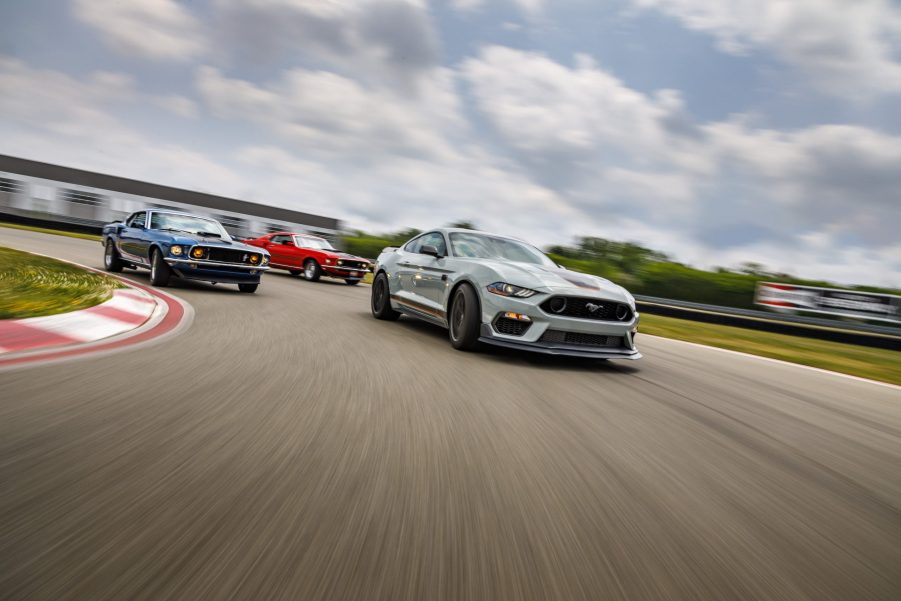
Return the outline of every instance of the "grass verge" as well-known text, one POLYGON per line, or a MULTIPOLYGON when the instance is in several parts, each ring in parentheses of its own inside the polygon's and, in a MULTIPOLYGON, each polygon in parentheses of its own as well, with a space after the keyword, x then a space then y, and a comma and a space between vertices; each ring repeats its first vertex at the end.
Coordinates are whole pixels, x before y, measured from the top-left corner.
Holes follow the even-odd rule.
POLYGON ((64 231, 55 229, 45 228, 27 225, 9 223, 5 222, 0 222, 0 227, 51 234, 96 241, 100 241, 100 236, 91 234, 64 231))
POLYGON ((901 352, 867 347, 722 325, 704 323, 643 313, 639 330, 639 347, 641 334, 648 334, 671 338, 768 357, 871 379, 901 385, 901 352))
POLYGON ((77 267, 68 263, 0 246, 0 319, 23 318, 52 315, 95 306, 109 299, 115 289, 122 287, 121 283, 114 278, 77 267))

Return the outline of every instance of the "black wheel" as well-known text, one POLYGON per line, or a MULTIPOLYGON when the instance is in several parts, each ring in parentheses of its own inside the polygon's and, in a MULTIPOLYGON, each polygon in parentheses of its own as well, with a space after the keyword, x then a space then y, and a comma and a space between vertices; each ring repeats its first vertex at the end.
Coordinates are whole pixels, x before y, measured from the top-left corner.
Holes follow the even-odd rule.
POLYGON ((106 243, 104 254, 104 266, 107 272, 122 272, 124 265, 114 244, 112 239, 108 239, 106 243))
POLYGON ((289 270, 289 272, 291 276, 298 277, 304 273, 303 270, 289 270))
POLYGON ((345 279, 346 284, 351 286, 359 284, 360 280, 358 279, 345 279))
POLYGON ((311 259, 307 259, 304 265, 304 276, 307 281, 315 282, 319 280, 321 275, 321 269, 319 265, 315 260, 311 259))
POLYGON ((152 251, 151 262, 151 269, 150 282, 153 286, 160 287, 165 287, 169 285, 171 274, 171 269, 165 262, 160 251, 156 249, 152 251))
POLYGON ((254 293, 257 289, 259 285, 258 283, 242 283, 238 285, 239 291, 243 293, 254 293))
POLYGON ((470 285, 464 283, 454 293, 450 307, 449 326, 449 336, 453 347, 459 350, 474 350, 478 345, 480 322, 480 308, 476 293, 470 285))
POLYGON ((380 272, 376 276, 372 286, 371 297, 371 310, 373 315, 376 319, 392 321, 399 319, 400 313, 391 308, 390 301, 390 292, 388 283, 388 279, 384 272, 380 272))

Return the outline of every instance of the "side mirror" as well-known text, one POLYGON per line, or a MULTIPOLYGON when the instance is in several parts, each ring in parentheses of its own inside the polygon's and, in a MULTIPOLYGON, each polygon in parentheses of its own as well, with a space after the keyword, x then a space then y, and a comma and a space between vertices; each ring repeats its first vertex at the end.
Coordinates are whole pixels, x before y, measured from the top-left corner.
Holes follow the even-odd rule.
POLYGON ((420 253, 423 254, 432 256, 436 258, 442 258, 443 256, 437 249, 434 245, 423 245, 420 249, 420 253))

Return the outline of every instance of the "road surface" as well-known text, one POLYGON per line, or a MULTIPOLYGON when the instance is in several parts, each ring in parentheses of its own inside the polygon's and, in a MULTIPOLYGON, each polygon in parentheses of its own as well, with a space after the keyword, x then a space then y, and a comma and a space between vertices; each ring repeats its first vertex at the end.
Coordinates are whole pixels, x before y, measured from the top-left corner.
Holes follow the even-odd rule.
MULTIPOLYGON (((901 599, 901 394, 898 389, 639 334, 643 361, 602 365, 500 351, 472 354, 454 352, 441 329, 403 319, 395 324, 373 320, 368 311, 368 286, 305 282, 276 272, 265 277, 257 295, 239 294, 233 286, 185 285, 169 290, 195 306, 195 320, 189 331, 165 343, 105 357, 0 373, 0 598, 17 600, 106 599, 552 600, 901 599)), ((37 251, 100 267, 99 243, 0 228, 0 244, 37 251)), ((125 272, 146 283, 148 273, 125 272)))

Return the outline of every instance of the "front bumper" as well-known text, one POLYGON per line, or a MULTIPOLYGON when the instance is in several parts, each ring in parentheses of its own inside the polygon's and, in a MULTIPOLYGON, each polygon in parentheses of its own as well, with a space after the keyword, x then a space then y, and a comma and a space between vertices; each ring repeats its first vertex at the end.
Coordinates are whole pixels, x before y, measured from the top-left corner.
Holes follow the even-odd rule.
POLYGON ((354 268, 342 266, 328 265, 322 265, 321 268, 323 273, 329 276, 350 279, 362 279, 369 270, 362 268, 354 268))
POLYGON ((262 273, 268 270, 269 266, 253 266, 242 264, 226 263, 202 260, 178 259, 169 257, 164 260, 171 267, 174 274, 179 278, 222 283, 240 284, 245 283, 259 283, 262 273))
POLYGON ((635 345, 633 336, 637 330, 640 317, 636 312, 630 320, 624 322, 583 319, 547 314, 538 305, 548 298, 546 293, 527 299, 500 296, 480 290, 482 303, 482 322, 479 341, 489 344, 552 355, 606 359, 636 360, 642 357, 635 345), (528 328, 521 336, 501 333, 496 325, 498 316, 506 312, 512 312, 527 316, 531 320, 528 328), (548 342, 548 338, 560 340, 562 336, 552 336, 552 334, 575 334, 574 338, 579 339, 583 335, 621 338, 622 346, 605 346, 590 344, 572 344, 558 341, 548 342))

